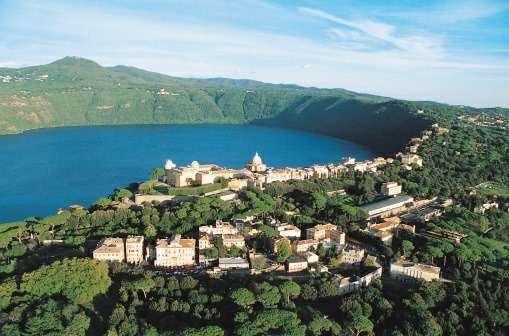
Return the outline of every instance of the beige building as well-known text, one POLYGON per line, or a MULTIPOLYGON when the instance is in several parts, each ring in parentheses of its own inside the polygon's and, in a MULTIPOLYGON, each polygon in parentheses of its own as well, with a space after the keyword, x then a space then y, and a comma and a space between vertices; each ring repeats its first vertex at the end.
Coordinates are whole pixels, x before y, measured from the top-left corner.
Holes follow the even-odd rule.
POLYGON ((144 237, 142 236, 128 236, 125 243, 126 245, 126 259, 127 263, 138 263, 142 261, 143 259, 143 253, 144 237))
POLYGON ((423 161, 421 157, 419 155, 415 154, 402 154, 401 157, 401 162, 406 165, 410 165, 414 163, 418 166, 421 167, 423 166, 423 161))
POLYGON ((235 246, 240 249, 243 249, 245 246, 245 240, 243 236, 238 234, 222 234, 221 237, 223 242, 223 246, 224 246, 229 249, 234 246, 235 246))
POLYGON ((254 157, 253 158, 251 163, 246 163, 245 168, 250 171, 253 172, 262 172, 266 171, 267 168, 265 164, 264 165, 261 158, 258 154, 258 152, 256 152, 254 157))
POLYGON ((441 270, 440 267, 416 263, 411 262, 403 260, 399 260, 391 264, 390 269, 390 276, 395 279, 403 281, 411 282, 416 281, 419 279, 423 279, 426 281, 431 281, 437 279, 439 279, 441 270))
POLYGON ((312 252, 308 251, 306 252, 302 252, 298 254, 301 258, 305 260, 308 264, 315 264, 319 262, 319 258, 317 254, 316 254, 312 252))
POLYGON ((99 260, 110 262, 121 262, 125 261, 125 249, 124 240, 121 238, 102 238, 99 242, 96 248, 93 252, 93 258, 99 260))
POLYGON ((292 245, 292 248, 295 253, 311 251, 313 251, 317 249, 319 244, 318 240, 311 239, 307 239, 305 240, 300 240, 292 245))
POLYGON ((233 178, 241 178, 245 177, 245 174, 250 172, 247 170, 235 170, 225 169, 213 164, 208 164, 200 165, 197 161, 193 161, 190 165, 177 168, 175 164, 171 160, 167 160, 165 166, 166 180, 169 185, 176 187, 181 187, 190 186, 194 184, 203 185, 212 184, 218 182, 220 178, 230 179, 233 178))
POLYGON ((198 244, 199 250, 207 249, 213 247, 212 237, 214 236, 204 232, 200 232, 200 235, 198 240, 198 244))
POLYGON ((402 186, 400 185, 396 182, 388 182, 383 184, 381 188, 381 194, 385 196, 391 196, 399 194, 402 192, 402 186))
POLYGON ((313 177, 316 178, 326 178, 330 176, 329 170, 326 166, 313 165, 311 168, 313 172, 313 177))
POLYGON ((342 252, 342 263, 351 264, 359 264, 362 260, 364 258, 365 250, 363 249, 349 248, 345 248, 342 252))
POLYGON ((204 226, 200 226, 199 228, 199 232, 202 233, 207 233, 211 235, 232 234, 236 234, 238 229, 228 222, 215 221, 217 222, 212 225, 204 226))
POLYGON ((307 270, 308 266, 308 262, 305 260, 299 257, 290 257, 286 262, 286 271, 290 273, 295 272, 304 271, 302 270, 307 270))
POLYGON ((180 235, 175 235, 168 239, 158 239, 155 248, 155 259, 154 266, 159 267, 174 267, 178 266, 191 265, 195 263, 195 239, 182 239, 180 235))
POLYGON ((329 224, 319 224, 312 228, 308 228, 306 231, 306 239, 309 239, 321 241, 326 241, 333 242, 339 244, 345 244, 345 237, 346 237, 345 233, 341 232, 337 230, 337 225, 332 224, 328 223, 329 224))
POLYGON ((382 231, 374 229, 369 229, 364 231, 365 232, 373 236, 380 238, 384 244, 385 244, 388 246, 392 246, 393 235, 391 232, 387 231, 382 231))

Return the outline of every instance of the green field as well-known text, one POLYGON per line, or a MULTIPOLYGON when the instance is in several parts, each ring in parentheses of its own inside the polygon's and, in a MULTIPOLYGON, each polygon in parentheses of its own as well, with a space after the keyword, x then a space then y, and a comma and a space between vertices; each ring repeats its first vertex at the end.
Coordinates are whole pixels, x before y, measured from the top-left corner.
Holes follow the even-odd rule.
POLYGON ((509 187, 507 187, 497 183, 488 183, 490 184, 485 184, 481 187, 476 188, 477 192, 481 194, 492 196, 507 197, 509 197, 509 187))

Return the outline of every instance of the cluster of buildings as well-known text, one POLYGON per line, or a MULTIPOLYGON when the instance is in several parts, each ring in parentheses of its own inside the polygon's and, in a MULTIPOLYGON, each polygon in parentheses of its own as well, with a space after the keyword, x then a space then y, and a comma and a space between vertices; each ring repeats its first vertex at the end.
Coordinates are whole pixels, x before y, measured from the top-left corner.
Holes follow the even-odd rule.
POLYGON ((314 165, 304 168, 288 168, 276 169, 268 167, 257 153, 256 152, 251 162, 245 164, 244 169, 230 169, 222 168, 214 164, 200 164, 194 160, 190 165, 179 167, 171 160, 167 160, 165 164, 165 175, 163 181, 174 187, 184 187, 194 185, 204 185, 216 183, 221 179, 225 179, 229 181, 228 187, 235 190, 258 187, 262 188, 266 185, 275 182, 282 182, 292 180, 303 180, 313 178, 324 178, 336 176, 341 173, 350 170, 365 172, 376 172, 378 167, 393 162, 393 159, 385 159, 381 157, 361 162, 357 162, 354 158, 343 158, 341 162, 337 165, 332 164, 322 165, 314 165))
MULTIPOLYGON (((106 261, 111 264, 122 262, 137 264, 144 260, 151 262, 158 268, 170 268, 184 266, 192 267, 197 263, 209 262, 200 252, 217 246, 216 236, 220 239, 223 248, 230 249, 235 246, 239 249, 245 249, 245 237, 256 235, 260 232, 256 227, 262 223, 249 220, 236 220, 229 222, 217 221, 213 224, 199 227, 198 239, 184 238, 178 234, 168 238, 156 240, 153 245, 144 246, 144 236, 129 236, 125 239, 121 238, 102 238, 93 252, 93 258, 106 261)), ((270 221, 266 224, 272 227, 279 233, 275 238, 268 238, 273 253, 277 253, 278 241, 287 240, 291 247, 293 253, 285 264, 285 269, 289 274, 306 271, 327 272, 327 267, 322 264, 316 250, 322 248, 327 249, 334 248, 336 253, 340 253, 342 267, 358 266, 367 259, 372 259, 372 268, 360 277, 345 277, 333 274, 332 281, 340 281, 340 295, 352 292, 369 285, 382 276, 382 266, 376 262, 376 258, 367 254, 368 245, 347 237, 336 225, 329 223, 316 225, 306 230, 304 238, 300 229, 288 224, 270 221)), ((431 266, 400 260, 390 264, 390 276, 396 280, 408 282, 422 279, 429 281, 440 278, 440 267, 431 266)), ((219 272, 236 269, 251 269, 250 260, 240 257, 233 258, 216 258, 218 266, 214 269, 219 272)), ((415 231, 415 227, 402 224, 392 219, 383 223, 370 225, 369 230, 378 230, 383 233, 391 230, 411 230, 415 231)))
POLYGON ((481 113, 477 115, 462 115, 457 118, 461 120, 465 120, 480 126, 495 127, 499 127, 506 130, 509 126, 509 122, 508 118, 500 114, 491 115, 486 113, 481 113))
POLYGON ((109 262, 125 262, 135 264, 144 260, 144 236, 128 236, 125 240, 122 238, 102 238, 93 252, 93 259, 103 260, 109 262))
MULTIPOLYGON (((328 222, 327 224, 319 224, 307 229, 305 239, 299 239, 290 241, 293 253, 295 253, 286 261, 286 269, 289 273, 302 271, 307 269, 318 271, 326 269, 320 263, 320 259, 316 252, 319 248, 323 248, 327 249, 334 248, 336 252, 341 254, 341 264, 345 266, 359 265, 365 256, 365 250, 346 243, 346 234, 338 230, 337 226, 328 222)), ((274 240, 283 239, 289 239, 285 237, 279 237, 274 240)), ((274 253, 278 252, 274 249, 274 253)))
POLYGON ((393 237, 396 232, 400 230, 407 231, 415 234, 415 225, 410 225, 401 223, 399 217, 392 217, 386 218, 384 222, 378 223, 369 223, 364 231, 364 232, 376 237, 380 238, 382 242, 389 246, 392 246, 393 237))

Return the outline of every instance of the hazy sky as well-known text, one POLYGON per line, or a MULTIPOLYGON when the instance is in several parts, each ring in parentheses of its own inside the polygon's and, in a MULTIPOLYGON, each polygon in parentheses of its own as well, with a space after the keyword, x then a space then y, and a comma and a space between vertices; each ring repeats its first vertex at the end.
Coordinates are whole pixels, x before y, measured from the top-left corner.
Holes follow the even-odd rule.
POLYGON ((509 106, 509 1, 480 0, 466 1, 431 0, 410 0, 254 1, 244 0, 232 1, 152 0, 64 1, 0 0, 0 66, 16 67, 49 63, 68 55, 89 58, 104 66, 127 65, 179 77, 221 77, 251 79, 274 83, 284 83, 327 88, 343 88, 355 91, 412 100, 431 100, 445 103, 478 106, 509 106))

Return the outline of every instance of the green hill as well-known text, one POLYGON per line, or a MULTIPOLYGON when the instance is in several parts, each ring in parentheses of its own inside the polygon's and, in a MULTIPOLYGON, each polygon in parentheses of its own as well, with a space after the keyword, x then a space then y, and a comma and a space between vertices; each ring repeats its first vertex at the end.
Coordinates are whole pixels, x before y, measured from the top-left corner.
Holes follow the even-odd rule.
MULTIPOLYGON (((38 128, 71 126, 125 124, 169 124, 222 123, 237 124, 256 123, 280 127, 292 127, 353 141, 366 146, 379 153, 391 153, 398 150, 413 136, 417 135, 435 119, 430 115, 419 115, 415 113, 423 104, 404 102, 338 89, 305 88, 293 85, 276 85, 247 80, 213 79, 205 80, 177 78, 125 66, 103 67, 92 61, 75 57, 67 57, 52 64, 14 69, 0 67, 0 134, 10 134, 38 128)), ((445 105, 425 104, 436 109, 445 105)))

